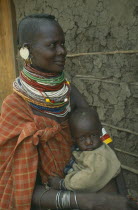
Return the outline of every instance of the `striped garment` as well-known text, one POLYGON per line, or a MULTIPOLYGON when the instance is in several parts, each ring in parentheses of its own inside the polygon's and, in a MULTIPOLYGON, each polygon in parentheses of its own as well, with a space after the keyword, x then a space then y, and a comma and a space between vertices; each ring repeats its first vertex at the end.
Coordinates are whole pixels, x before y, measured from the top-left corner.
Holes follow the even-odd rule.
POLYGON ((47 182, 48 175, 52 175, 55 173, 62 177, 63 177, 63 169, 69 160, 71 156, 71 152, 72 142, 68 125, 68 121, 59 124, 55 121, 45 117, 41 116, 34 115, 31 109, 27 103, 19 96, 15 93, 13 93, 4 100, 2 107, 0 122, 0 210, 29 210, 30 208, 32 195, 35 184, 37 170, 39 170, 43 183, 47 182))

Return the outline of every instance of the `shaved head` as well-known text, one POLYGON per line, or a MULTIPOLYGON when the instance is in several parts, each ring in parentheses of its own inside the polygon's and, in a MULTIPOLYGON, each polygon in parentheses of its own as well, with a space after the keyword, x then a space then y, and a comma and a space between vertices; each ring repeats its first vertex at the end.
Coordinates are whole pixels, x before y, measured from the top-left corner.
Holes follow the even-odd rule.
POLYGON ((45 24, 58 24, 58 22, 56 21, 54 16, 46 14, 38 14, 36 15, 31 15, 27 16, 21 20, 18 26, 18 36, 17 43, 18 41, 18 46, 20 49, 23 45, 24 44, 32 44, 35 40, 36 37, 39 32, 41 26, 45 24))

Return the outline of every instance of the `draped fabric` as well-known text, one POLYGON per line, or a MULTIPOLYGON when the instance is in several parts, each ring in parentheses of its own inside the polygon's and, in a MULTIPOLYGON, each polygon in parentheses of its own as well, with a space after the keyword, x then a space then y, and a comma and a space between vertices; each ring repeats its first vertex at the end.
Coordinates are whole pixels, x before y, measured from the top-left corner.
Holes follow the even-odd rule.
POLYGON ((97 192, 107 185, 110 181, 120 173, 121 164, 117 157, 115 153, 107 144, 103 143, 100 147, 92 151, 73 151, 74 162, 71 169, 68 172, 64 180, 65 187, 69 190, 74 191, 93 192, 97 192))
POLYGON ((69 130, 68 121, 59 124, 55 121, 51 119, 41 116, 34 115, 31 109, 27 103, 19 96, 15 93, 13 93, 4 100, 2 107, 1 115, 0 120, 0 209, 11 210, 29 210, 30 208, 32 195, 35 184, 37 171, 38 169, 43 183, 47 182, 48 175, 54 175, 55 173, 62 177, 63 177, 63 169, 69 160, 71 156, 71 150, 72 142, 69 130))

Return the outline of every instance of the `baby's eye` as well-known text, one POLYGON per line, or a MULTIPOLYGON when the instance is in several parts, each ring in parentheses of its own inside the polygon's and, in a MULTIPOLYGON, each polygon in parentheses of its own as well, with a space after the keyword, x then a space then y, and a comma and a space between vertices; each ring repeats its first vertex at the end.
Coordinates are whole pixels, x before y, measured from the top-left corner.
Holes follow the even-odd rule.
POLYGON ((91 137, 95 137, 99 134, 91 134, 91 137))
POLYGON ((79 138, 80 141, 84 141, 85 139, 85 137, 83 136, 79 138))

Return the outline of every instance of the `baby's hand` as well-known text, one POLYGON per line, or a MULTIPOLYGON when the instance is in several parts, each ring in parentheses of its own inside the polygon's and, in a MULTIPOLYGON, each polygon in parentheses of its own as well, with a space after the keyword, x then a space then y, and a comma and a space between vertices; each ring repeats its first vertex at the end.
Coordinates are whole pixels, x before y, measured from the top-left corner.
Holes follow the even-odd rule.
POLYGON ((60 184, 62 179, 58 176, 49 176, 48 181, 49 186, 53 188, 54 189, 59 190, 60 188, 60 184))

